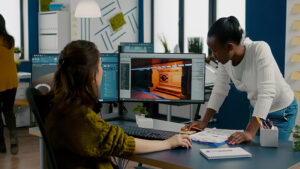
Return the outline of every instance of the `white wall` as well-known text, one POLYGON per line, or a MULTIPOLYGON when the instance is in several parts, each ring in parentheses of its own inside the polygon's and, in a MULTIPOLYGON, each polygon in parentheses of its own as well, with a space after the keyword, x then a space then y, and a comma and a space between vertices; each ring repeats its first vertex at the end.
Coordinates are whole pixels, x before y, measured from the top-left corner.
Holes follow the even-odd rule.
MULTIPOLYGON (((293 54, 298 53, 300 52, 299 47, 300 46, 292 46, 291 43, 294 36, 299 36, 300 34, 300 30, 293 30, 293 23, 295 20, 299 20, 299 14, 293 14, 293 10, 294 4, 299 3, 300 3, 300 0, 287 0, 286 20, 286 37, 285 56, 285 78, 288 83, 294 91, 295 90, 300 91, 300 81, 295 80, 291 80, 291 75, 293 71, 299 71, 300 69, 300 63, 292 62, 291 61, 293 54)), ((299 116, 300 110, 300 102, 298 99, 298 114, 296 122, 296 124, 300 125, 300 114, 299 116)))
POLYGON ((24 30, 23 28, 24 42, 24 60, 29 60, 29 46, 28 41, 29 43, 28 30, 28 1, 26 0, 24 1, 23 2, 23 24, 24 24, 23 26, 24 30))
POLYGON ((6 29, 8 33, 14 37, 15 41, 15 46, 21 47, 20 46, 20 39, 21 41, 20 34, 20 5, 19 1, 15 0, 5 1, 1 0, 3 1, 0 1, 0 12, 4 18, 6 23, 6 29))
POLYGON ((146 43, 150 43, 151 41, 151 0, 144 0, 144 42, 146 43))

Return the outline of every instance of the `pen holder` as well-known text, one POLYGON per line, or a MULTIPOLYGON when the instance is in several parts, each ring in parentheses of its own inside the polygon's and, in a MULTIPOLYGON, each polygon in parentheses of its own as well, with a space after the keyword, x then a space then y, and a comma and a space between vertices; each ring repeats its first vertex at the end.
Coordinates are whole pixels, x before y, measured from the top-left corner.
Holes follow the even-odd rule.
POLYGON ((264 147, 278 147, 278 128, 275 126, 274 126, 270 129, 265 129, 262 127, 260 127, 260 145, 264 147))

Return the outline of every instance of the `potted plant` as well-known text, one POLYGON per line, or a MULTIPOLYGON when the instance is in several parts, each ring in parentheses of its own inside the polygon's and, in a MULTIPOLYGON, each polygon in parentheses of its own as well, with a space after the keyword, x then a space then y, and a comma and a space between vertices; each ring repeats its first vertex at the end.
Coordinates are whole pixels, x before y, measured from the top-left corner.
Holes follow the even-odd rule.
POLYGON ((22 52, 21 48, 17 47, 15 47, 14 50, 14 59, 16 64, 17 70, 18 72, 20 64, 20 60, 19 60, 21 56, 22 52))
POLYGON ((19 60, 21 56, 22 52, 21 48, 17 47, 15 47, 14 50, 14 58, 15 60, 19 60))
POLYGON ((137 105, 133 110, 134 113, 138 116, 143 116, 144 117, 149 114, 146 109, 148 108, 144 107, 143 103, 141 103, 137 105))
POLYGON ((144 107, 143 103, 141 103, 137 105, 133 110, 133 111, 136 115, 136 122, 139 127, 149 128, 153 128, 153 122, 151 118, 145 118, 145 116, 149 114, 146 109, 148 108, 144 107))
POLYGON ((165 50, 165 53, 170 53, 170 51, 168 47, 168 45, 166 39, 164 35, 160 36, 159 35, 159 39, 163 46, 165 50))
POLYGON ((202 53, 203 51, 203 39, 200 37, 189 37, 188 40, 188 51, 191 53, 202 53))
POLYGON ((293 138, 293 147, 295 151, 300 151, 300 127, 299 125, 295 125, 294 129, 290 132, 292 134, 293 138))

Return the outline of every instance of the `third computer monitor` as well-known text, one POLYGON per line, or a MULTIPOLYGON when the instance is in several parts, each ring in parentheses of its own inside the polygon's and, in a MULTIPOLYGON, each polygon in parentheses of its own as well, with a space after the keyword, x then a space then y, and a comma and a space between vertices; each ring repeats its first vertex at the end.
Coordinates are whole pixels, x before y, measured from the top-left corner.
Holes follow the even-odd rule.
POLYGON ((205 69, 205 54, 187 54, 153 53, 120 53, 119 89, 120 99, 122 101, 155 102, 193 103, 204 103, 205 69))

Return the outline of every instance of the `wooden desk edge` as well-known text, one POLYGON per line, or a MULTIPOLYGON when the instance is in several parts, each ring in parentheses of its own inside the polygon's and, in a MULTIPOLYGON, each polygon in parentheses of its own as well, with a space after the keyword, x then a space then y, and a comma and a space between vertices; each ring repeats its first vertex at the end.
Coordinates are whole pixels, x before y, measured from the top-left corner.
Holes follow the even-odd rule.
POLYGON ((146 164, 157 167, 164 169, 179 169, 177 168, 184 169, 193 169, 191 168, 190 168, 183 166, 171 163, 170 163, 163 161, 152 159, 144 157, 138 155, 134 155, 132 156, 126 157, 126 159, 138 162, 145 164, 146 164))

